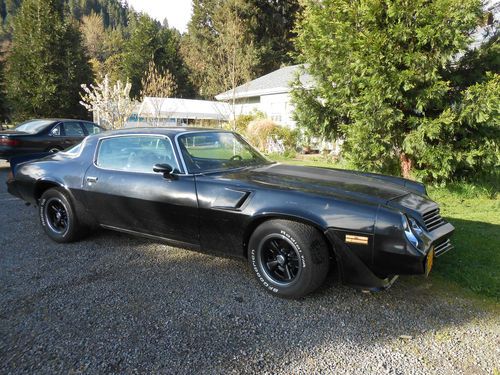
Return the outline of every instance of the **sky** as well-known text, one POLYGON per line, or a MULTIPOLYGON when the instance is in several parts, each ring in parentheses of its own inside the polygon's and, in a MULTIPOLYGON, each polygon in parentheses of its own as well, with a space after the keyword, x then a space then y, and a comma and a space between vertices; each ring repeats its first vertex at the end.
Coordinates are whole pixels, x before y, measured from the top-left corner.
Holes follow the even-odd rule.
POLYGON ((127 0, 128 4, 137 11, 144 11, 152 17, 161 22, 166 18, 170 27, 174 27, 181 32, 185 32, 187 29, 187 24, 191 16, 192 8, 192 0, 127 0))

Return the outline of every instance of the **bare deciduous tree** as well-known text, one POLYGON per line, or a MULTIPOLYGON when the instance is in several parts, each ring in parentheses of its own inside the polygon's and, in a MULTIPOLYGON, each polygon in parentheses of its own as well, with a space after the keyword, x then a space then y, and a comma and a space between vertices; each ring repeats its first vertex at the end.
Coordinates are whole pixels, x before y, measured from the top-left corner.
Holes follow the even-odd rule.
POLYGON ((83 37, 84 44, 90 57, 98 61, 102 62, 104 58, 104 46, 106 35, 106 31, 104 27, 104 22, 102 16, 95 13, 93 13, 88 16, 84 16, 82 19, 82 23, 80 27, 83 37))
POLYGON ((166 98, 170 97, 174 95, 177 89, 177 85, 173 76, 168 69, 163 72, 158 69, 154 61, 152 60, 148 64, 148 69, 145 73, 141 81, 141 97, 159 97, 166 98))
POLYGON ((123 128, 133 111, 136 104, 130 97, 131 84, 128 82, 124 84, 118 80, 114 85, 110 85, 109 75, 105 75, 104 79, 96 85, 81 85, 85 93, 81 93, 81 99, 80 104, 90 111, 94 113, 98 124, 107 129, 118 129, 123 128))
MULTIPOLYGON (((146 97, 159 98, 168 98, 174 95, 177 89, 177 84, 174 77, 168 69, 163 72, 159 70, 154 61, 152 59, 149 63, 148 68, 141 81, 142 89, 140 95, 143 101, 146 97)), ((158 99, 154 99, 147 102, 151 107, 151 113, 147 114, 151 125, 156 126, 160 125, 162 117, 161 109, 163 100, 158 99)))
POLYGON ((248 41, 246 37, 246 28, 243 20, 240 14, 246 5, 240 0, 230 0, 222 3, 215 13, 213 19, 215 28, 217 32, 216 44, 214 46, 213 60, 207 68, 207 77, 212 87, 217 87, 219 92, 232 90, 231 108, 231 112, 233 120, 233 128, 236 114, 236 88, 245 82, 251 80, 253 68, 257 65, 257 54, 253 43, 248 41))

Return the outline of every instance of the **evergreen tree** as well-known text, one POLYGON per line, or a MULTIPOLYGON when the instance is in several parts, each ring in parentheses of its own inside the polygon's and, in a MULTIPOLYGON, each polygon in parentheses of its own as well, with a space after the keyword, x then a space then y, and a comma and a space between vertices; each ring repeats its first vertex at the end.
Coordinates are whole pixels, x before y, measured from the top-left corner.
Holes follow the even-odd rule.
POLYGON ((239 42, 240 55, 246 55, 242 52, 247 50, 252 57, 250 69, 244 74, 250 78, 266 74, 282 66, 293 63, 293 46, 294 28, 298 14, 301 8, 297 0, 286 1, 264 0, 194 0, 192 17, 188 25, 188 31, 182 41, 182 53, 191 73, 193 82, 201 97, 210 97, 226 90, 220 85, 215 88, 209 77, 214 66, 214 60, 217 60, 218 48, 223 45, 221 35, 228 34, 230 28, 235 28, 230 23, 237 19, 241 24, 241 28, 244 32, 244 37, 239 42), (225 18, 225 22, 218 22, 225 18))
POLYGON ((143 13, 132 19, 129 26, 130 37, 125 43, 125 52, 123 58, 123 80, 129 79, 132 84, 131 95, 135 98, 140 96, 142 78, 148 69, 148 64, 152 59, 158 69, 162 71, 168 71, 174 76, 179 88, 177 94, 181 96, 188 96, 191 92, 184 65, 179 53, 180 43, 180 35, 172 29, 164 28, 156 21, 143 13))
POLYGON ((82 116, 84 112, 79 104, 80 84, 88 83, 92 80, 90 68, 83 48, 80 34, 75 24, 64 20, 62 3, 57 0, 25 0, 19 10, 14 22, 14 27, 12 49, 8 59, 7 90, 15 119, 24 119, 32 117, 75 117, 82 116))
POLYGON ((294 63, 295 50, 293 41, 296 36, 295 27, 297 20, 302 8, 298 0, 279 1, 273 0, 250 0, 252 12, 247 16, 251 18, 249 31, 252 35, 253 42, 256 48, 259 52, 259 64, 257 67, 257 75, 263 75, 279 68, 283 65, 290 65, 294 63))
POLYGON ((485 104, 483 116, 466 116, 471 102, 464 99, 480 92, 480 87, 492 91, 499 83, 494 76, 487 77, 484 71, 480 74, 487 83, 470 91, 465 90, 470 82, 450 79, 450 63, 464 52, 471 41, 470 36, 482 19, 481 1, 477 0, 427 1, 388 0, 360 2, 345 0, 326 0, 319 2, 310 0, 307 4, 303 19, 300 23, 297 44, 302 60, 308 63, 307 70, 315 77, 316 87, 308 92, 308 98, 314 105, 309 105, 299 89, 298 111, 309 110, 317 112, 324 106, 330 119, 321 123, 325 134, 339 126, 346 136, 344 152, 355 168, 407 174, 412 166, 425 171, 424 177, 435 180, 451 178, 466 166, 471 169, 486 165, 473 158, 487 153, 485 147, 477 154, 476 142, 468 142, 466 137, 470 130, 488 137, 485 141, 490 153, 498 155, 498 148, 494 133, 484 128, 484 119, 495 118, 495 93, 487 92, 482 100, 485 104))
POLYGON ((5 90, 5 75, 4 70, 5 68, 3 60, 0 60, 0 121, 5 121, 8 119, 8 115, 6 99, 5 90))

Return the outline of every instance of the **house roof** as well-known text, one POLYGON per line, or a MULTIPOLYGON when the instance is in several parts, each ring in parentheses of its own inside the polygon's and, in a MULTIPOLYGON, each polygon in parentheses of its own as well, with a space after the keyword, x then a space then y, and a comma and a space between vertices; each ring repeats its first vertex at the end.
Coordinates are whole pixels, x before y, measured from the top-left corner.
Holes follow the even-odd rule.
MULTIPOLYGON (((281 68, 263 76, 239 86, 235 90, 235 99, 252 97, 272 94, 287 93, 291 91, 291 84, 300 73, 300 80, 303 86, 308 87, 312 86, 313 82, 313 78, 308 74, 301 71, 302 65, 295 65, 281 68)), ((230 101, 233 97, 233 91, 229 90, 216 96, 215 98, 220 101, 230 101)))
POLYGON ((230 115, 230 109, 228 104, 212 101, 173 98, 167 98, 145 97, 142 103, 138 105, 134 112, 137 116, 142 117, 171 118, 194 119, 217 120, 227 120, 230 115))

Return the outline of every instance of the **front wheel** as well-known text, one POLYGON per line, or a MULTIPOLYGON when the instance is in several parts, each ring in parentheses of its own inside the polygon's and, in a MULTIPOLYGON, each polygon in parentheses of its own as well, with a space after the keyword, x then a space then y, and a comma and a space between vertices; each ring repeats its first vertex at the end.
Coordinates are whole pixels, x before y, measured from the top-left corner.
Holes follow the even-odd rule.
POLYGON ((58 188, 52 188, 45 191, 42 195, 39 202, 39 214, 41 225, 48 236, 54 241, 62 243, 72 242, 80 238, 86 232, 86 228, 80 224, 75 211, 66 193, 62 190, 58 188))
POLYGON ((249 263, 259 283, 269 292, 282 297, 299 298, 315 290, 324 282, 329 270, 329 252, 325 240, 319 231, 312 227, 301 223, 284 220, 271 220, 263 223, 253 233, 249 242, 249 263))

